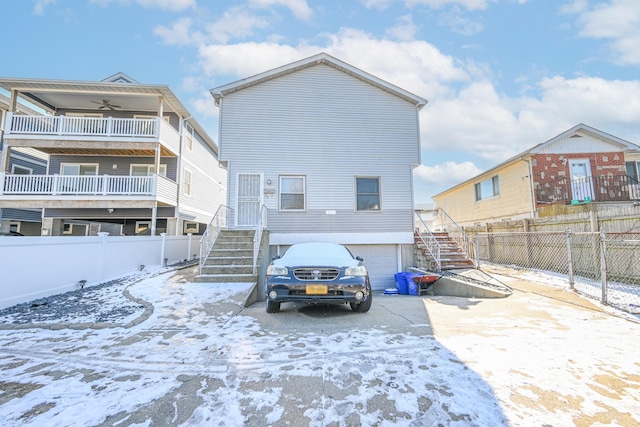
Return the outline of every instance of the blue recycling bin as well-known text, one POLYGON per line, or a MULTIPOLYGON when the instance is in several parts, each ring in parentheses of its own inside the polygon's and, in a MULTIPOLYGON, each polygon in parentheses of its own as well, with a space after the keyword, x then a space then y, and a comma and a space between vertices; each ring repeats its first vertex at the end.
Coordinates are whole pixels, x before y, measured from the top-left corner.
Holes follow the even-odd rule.
POLYGON ((403 272, 399 272, 394 275, 396 283, 396 286, 398 290, 398 293, 402 295, 407 295, 408 293, 408 287, 407 282, 405 276, 407 273, 403 272))
POLYGON ((421 274, 420 273, 416 273, 408 272, 409 273, 405 273, 405 278, 407 285, 407 294, 410 295, 415 295, 415 296, 419 295, 419 285, 414 282, 413 278, 421 276, 421 274))

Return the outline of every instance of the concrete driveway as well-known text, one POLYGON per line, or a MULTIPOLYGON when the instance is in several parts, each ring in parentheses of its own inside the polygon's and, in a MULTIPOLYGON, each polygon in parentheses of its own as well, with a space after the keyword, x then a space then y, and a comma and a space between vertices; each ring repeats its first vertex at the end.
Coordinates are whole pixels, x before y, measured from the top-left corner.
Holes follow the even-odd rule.
POLYGON ((140 323, 128 328, 50 330, 38 328, 0 331, 0 425, 116 425, 321 426, 393 425, 422 426, 486 426, 509 425, 535 426, 640 425, 640 364, 636 356, 640 349, 640 324, 633 318, 617 316, 595 306, 588 308, 519 290, 507 299, 485 300, 446 297, 376 296, 370 313, 354 313, 345 306, 319 307, 284 305, 278 314, 266 314, 264 303, 241 307, 249 288, 246 284, 224 285, 192 283, 192 268, 147 279, 127 288, 131 295, 152 304, 153 312, 140 323))

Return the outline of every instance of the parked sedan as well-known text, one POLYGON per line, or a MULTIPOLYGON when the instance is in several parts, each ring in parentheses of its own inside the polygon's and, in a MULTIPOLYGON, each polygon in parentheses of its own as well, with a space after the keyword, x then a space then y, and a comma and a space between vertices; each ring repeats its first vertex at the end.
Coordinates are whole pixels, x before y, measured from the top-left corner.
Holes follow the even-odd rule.
POLYGON ((348 303, 355 312, 368 312, 372 303, 372 296, 370 280, 362 258, 353 256, 349 250, 342 245, 331 243, 302 243, 293 245, 288 249, 282 257, 275 256, 267 269, 266 278, 267 300, 267 313, 275 313, 279 311, 282 302, 299 302, 311 304, 325 304, 348 303))

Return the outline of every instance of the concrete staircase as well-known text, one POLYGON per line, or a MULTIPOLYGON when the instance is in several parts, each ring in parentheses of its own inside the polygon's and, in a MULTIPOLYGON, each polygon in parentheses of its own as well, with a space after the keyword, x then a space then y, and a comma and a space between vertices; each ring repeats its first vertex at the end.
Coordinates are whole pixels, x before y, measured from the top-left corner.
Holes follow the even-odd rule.
POLYGON ((201 274, 195 278, 195 282, 228 283, 253 283, 257 282, 258 278, 257 274, 253 275, 253 270, 254 230, 221 230, 215 243, 202 268, 201 274))
MULTIPOLYGON (((433 234, 441 248, 440 254, 441 260, 441 270, 450 270, 475 268, 475 264, 460 247, 457 242, 450 237, 448 233, 444 232, 434 232, 433 234)), ((435 271, 437 268, 437 264, 425 246, 418 232, 414 232, 414 263, 418 266, 430 271, 435 271)), ((428 239, 425 234, 424 239, 428 239)))

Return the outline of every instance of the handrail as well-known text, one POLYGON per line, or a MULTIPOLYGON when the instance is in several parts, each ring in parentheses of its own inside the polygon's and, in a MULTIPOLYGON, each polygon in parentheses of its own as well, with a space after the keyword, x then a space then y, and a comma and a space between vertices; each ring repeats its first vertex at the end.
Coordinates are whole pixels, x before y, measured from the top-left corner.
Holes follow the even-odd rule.
POLYGON ((253 274, 255 275, 257 272, 257 264, 258 256, 261 244, 262 236, 263 232, 266 227, 267 223, 267 216, 268 210, 266 206, 262 205, 260 211, 258 222, 254 236, 253 243, 254 241, 253 264, 253 274))
POLYGON ((207 227, 200 240, 199 274, 202 274, 202 269, 206 260, 218 237, 221 230, 227 228, 227 218, 229 217, 229 213, 232 209, 224 205, 220 205, 207 227))
POLYGON ((468 236, 461 226, 454 221, 448 214, 448 213, 441 208, 437 208, 437 216, 442 215, 442 219, 439 223, 443 231, 447 232, 451 238, 455 241, 467 256, 470 259, 474 262, 475 268, 479 268, 479 254, 476 242, 468 236))
POLYGON ((423 220, 420 214, 416 211, 415 213, 419 220, 422 225, 427 232, 427 240, 423 237, 423 233, 418 230, 418 236, 429 253, 436 263, 436 271, 442 271, 441 256, 441 246, 433 233, 426 224, 423 220))

